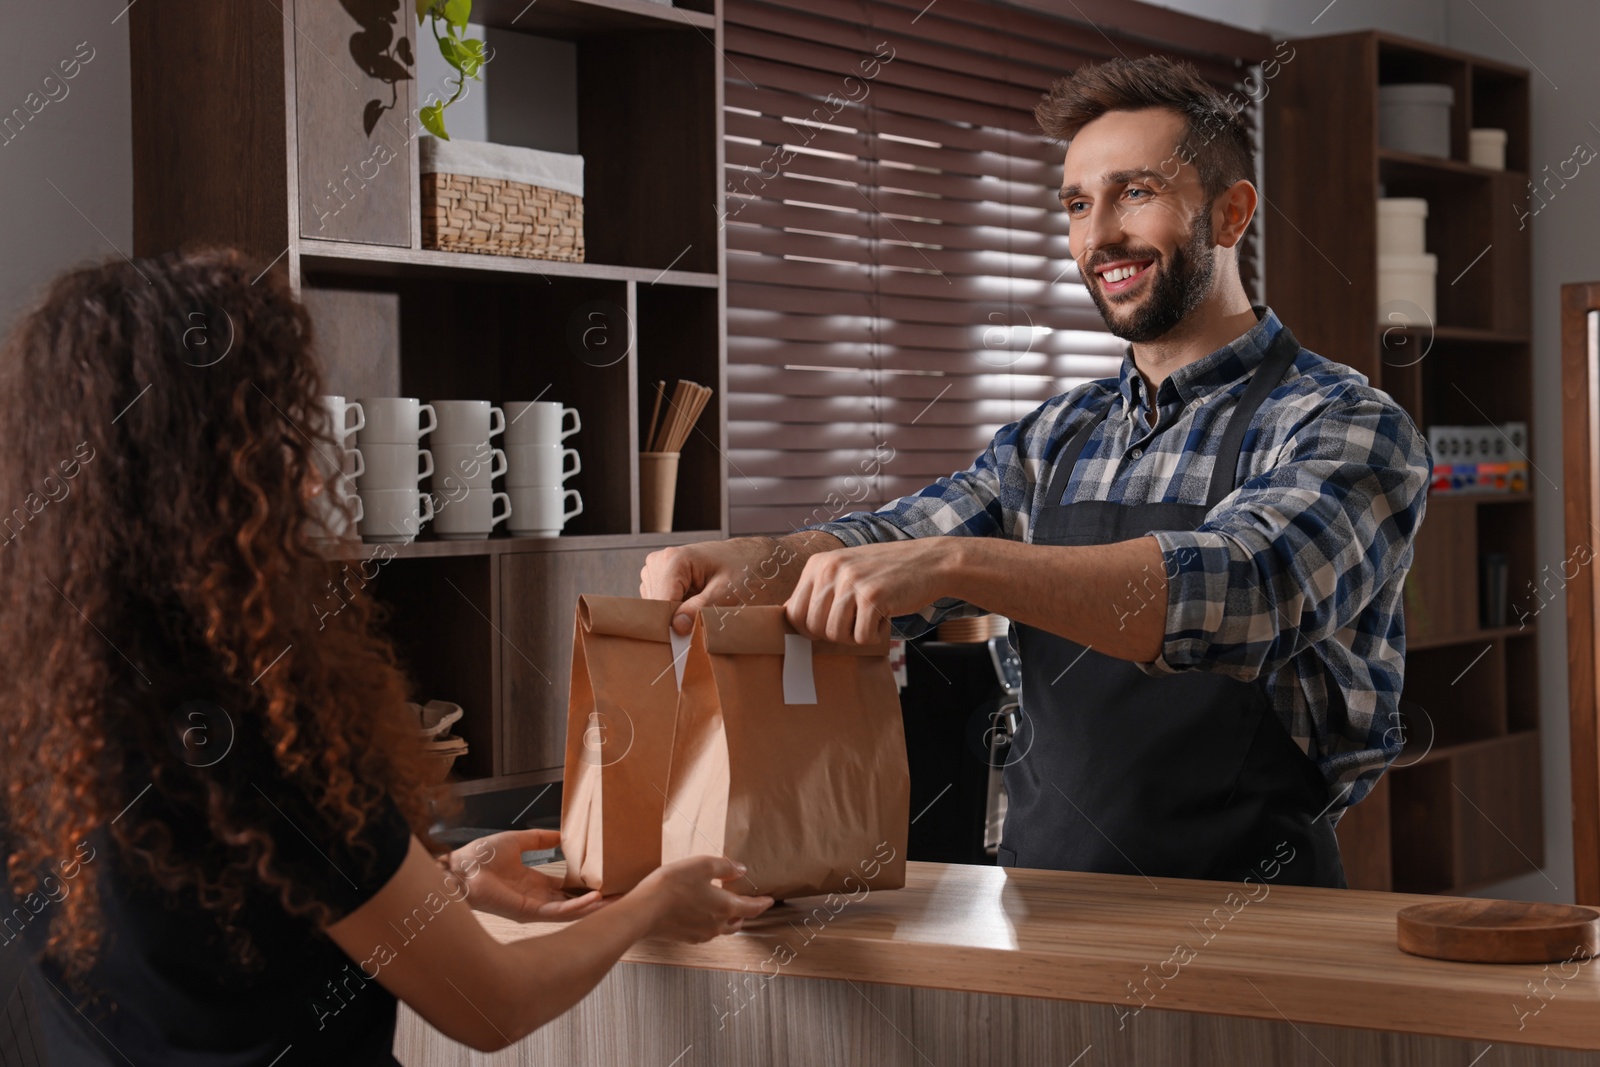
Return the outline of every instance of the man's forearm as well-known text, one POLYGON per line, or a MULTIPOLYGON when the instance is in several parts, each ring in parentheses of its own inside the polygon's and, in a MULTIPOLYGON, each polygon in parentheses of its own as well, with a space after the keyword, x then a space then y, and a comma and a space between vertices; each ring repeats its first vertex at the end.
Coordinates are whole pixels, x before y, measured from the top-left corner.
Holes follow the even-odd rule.
POLYGON ((951 538, 947 593, 984 609, 1061 636, 1112 657, 1147 663, 1159 657, 1165 635, 1168 593, 1163 556, 1157 540, 1148 536, 1116 544, 1078 547, 1034 545, 1002 538, 951 538))
POLYGON ((809 529, 767 539, 773 544, 770 555, 777 565, 777 579, 785 595, 793 589, 805 567, 806 560, 821 552, 836 550, 847 546, 837 537, 822 530, 809 529))

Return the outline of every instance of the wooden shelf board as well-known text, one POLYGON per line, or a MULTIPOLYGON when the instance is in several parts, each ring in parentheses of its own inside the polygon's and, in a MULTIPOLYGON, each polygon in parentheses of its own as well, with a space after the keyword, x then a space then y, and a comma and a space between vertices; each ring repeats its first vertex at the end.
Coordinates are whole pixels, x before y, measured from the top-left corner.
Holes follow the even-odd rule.
POLYGON ((1394 50, 1413 52, 1525 79, 1530 75, 1528 69, 1433 43, 1383 30, 1358 30, 1341 36, 1356 38, 1370 34, 1378 44, 1394 50))
POLYGON ((1453 635, 1443 635, 1407 641, 1407 653, 1456 645, 1469 644, 1496 640, 1508 637, 1532 635, 1535 631, 1535 626, 1520 627, 1510 625, 1503 627, 1482 629, 1469 633, 1453 635))
POLYGON ((389 556, 406 559, 489 555, 513 553, 597 549, 665 547, 725 537, 720 529, 664 533, 569 535, 549 537, 519 536, 501 536, 461 541, 420 539, 409 543, 371 544, 353 541, 323 544, 323 553, 328 559, 365 560, 389 556))
POLYGON ((1538 728, 1509 731, 1504 734, 1441 746, 1432 747, 1423 757, 1399 767, 1390 767, 1391 771, 1397 770, 1403 773, 1410 767, 1421 766, 1447 759, 1454 755, 1475 750, 1495 747, 1512 743, 1528 735, 1538 734, 1538 728))
POLYGON ((1462 504, 1513 504, 1528 503, 1532 501, 1533 495, 1531 491, 1513 492, 1475 491, 1430 491, 1426 500, 1429 507, 1442 503, 1449 505, 1462 504))
POLYGON ((629 30, 660 30, 664 29, 699 30, 709 34, 716 28, 714 15, 649 0, 536 0, 478 0, 473 9, 473 21, 491 27, 565 39, 578 39, 629 30))
MULTIPOLYGON (((302 239, 299 243, 302 271, 373 277, 435 277, 466 272, 505 275, 521 275, 609 281, 625 281, 716 289, 720 283, 719 274, 590 263, 573 263, 539 259, 406 248, 349 242, 302 239)), ((652 7, 652 0, 637 0, 652 7)))
POLYGON ((1432 327, 1392 327, 1379 322, 1375 324, 1380 336, 1396 331, 1407 336, 1443 342, 1491 345, 1521 345, 1530 343, 1532 337, 1525 333, 1500 332, 1478 328, 1438 326, 1432 327))
POLYGON ((1403 151, 1379 146, 1377 156, 1380 166, 1380 180, 1387 165, 1397 170, 1432 171, 1444 176, 1491 178, 1496 175, 1510 173, 1526 182, 1526 176, 1520 173, 1477 166, 1464 161, 1403 151))
POLYGON ((524 773, 453 780, 448 783, 451 792, 458 797, 508 790, 561 781, 565 768, 558 767, 524 773))

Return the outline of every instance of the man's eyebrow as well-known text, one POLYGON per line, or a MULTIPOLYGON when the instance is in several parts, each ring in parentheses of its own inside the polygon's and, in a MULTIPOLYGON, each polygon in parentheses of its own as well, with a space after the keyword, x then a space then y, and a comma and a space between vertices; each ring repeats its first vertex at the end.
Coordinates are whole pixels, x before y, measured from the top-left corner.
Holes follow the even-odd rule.
MULTIPOLYGON (((1167 178, 1159 172, 1149 168, 1137 168, 1111 172, 1104 176, 1103 183, 1109 185, 1123 185, 1135 180, 1152 180, 1161 184, 1166 184, 1167 178)), ((1064 202, 1083 193, 1083 187, 1075 183, 1062 186, 1058 197, 1064 202)))

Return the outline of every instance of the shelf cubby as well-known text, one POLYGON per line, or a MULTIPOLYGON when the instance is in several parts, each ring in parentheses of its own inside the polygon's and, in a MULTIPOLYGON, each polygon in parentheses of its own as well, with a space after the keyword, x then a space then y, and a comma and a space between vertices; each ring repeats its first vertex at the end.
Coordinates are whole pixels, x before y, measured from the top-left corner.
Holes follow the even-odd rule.
POLYGON ((1512 733, 1537 730, 1539 721, 1538 650, 1534 632, 1523 630, 1505 639, 1506 672, 1508 681, 1507 696, 1507 729, 1512 733))
MULTIPOLYGON (((639 333, 638 360, 639 401, 638 436, 643 450, 653 407, 656 381, 665 381, 669 401, 677 378, 688 379, 716 390, 681 448, 673 517, 674 531, 721 527, 726 504, 725 478, 720 475, 726 463, 723 411, 726 386, 721 370, 723 359, 716 346, 719 303, 716 291, 656 284, 636 286, 636 308, 639 333)), ((667 421, 667 404, 663 401, 660 421, 667 421)))
POLYGON ((459 778, 484 777, 493 774, 495 706, 493 679, 497 654, 490 560, 489 556, 392 559, 366 566, 360 573, 375 573, 374 592, 387 611, 387 631, 395 644, 399 658, 414 687, 414 699, 418 704, 437 698, 461 705, 464 715, 450 730, 467 741, 470 750, 453 764, 452 775, 459 778))
POLYGON ((1389 803, 1393 889, 1398 892, 1435 893, 1448 889, 1454 882, 1456 839, 1455 803, 1451 795, 1450 767, 1447 761, 1434 761, 1396 768, 1390 772, 1389 803))
POLYGON ((1496 641, 1455 644, 1408 654, 1402 711, 1406 719, 1406 737, 1408 754, 1413 747, 1446 747, 1502 735, 1507 731, 1506 668, 1503 645, 1496 641))

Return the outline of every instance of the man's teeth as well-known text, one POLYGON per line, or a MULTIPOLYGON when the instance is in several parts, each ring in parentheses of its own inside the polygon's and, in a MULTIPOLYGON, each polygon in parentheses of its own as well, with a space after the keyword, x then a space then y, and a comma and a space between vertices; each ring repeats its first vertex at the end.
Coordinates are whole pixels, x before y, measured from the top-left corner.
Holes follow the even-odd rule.
POLYGON ((1118 267, 1102 273, 1102 278, 1109 283, 1116 283, 1131 277, 1142 269, 1146 265, 1142 265, 1118 267))

